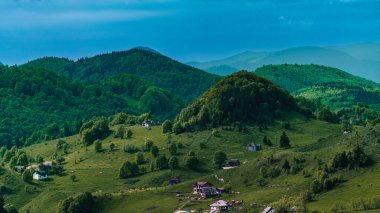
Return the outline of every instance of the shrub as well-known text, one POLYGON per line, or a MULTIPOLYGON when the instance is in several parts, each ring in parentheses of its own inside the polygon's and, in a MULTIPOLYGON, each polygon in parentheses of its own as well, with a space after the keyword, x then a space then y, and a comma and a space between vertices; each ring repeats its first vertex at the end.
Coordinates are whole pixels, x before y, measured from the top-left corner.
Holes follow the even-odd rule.
POLYGON ((133 153, 135 153, 139 151, 139 149, 134 145, 130 144, 126 144, 124 147, 124 152, 133 153))

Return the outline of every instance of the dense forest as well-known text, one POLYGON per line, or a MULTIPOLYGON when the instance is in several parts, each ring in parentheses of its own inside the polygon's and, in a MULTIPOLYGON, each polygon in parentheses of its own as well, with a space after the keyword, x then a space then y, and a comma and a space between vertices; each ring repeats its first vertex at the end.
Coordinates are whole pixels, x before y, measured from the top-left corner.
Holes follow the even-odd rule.
POLYGON ((306 97, 306 98, 319 101, 332 109, 336 109, 344 107, 352 107, 359 103, 364 103, 375 109, 380 110, 380 85, 374 82, 350 74, 341 70, 334 68, 318 65, 293 65, 286 64, 282 65, 270 65, 264 66, 256 70, 255 73, 269 79, 285 88, 294 95, 306 97))
POLYGON ((180 112, 173 127, 173 131, 177 133, 205 128, 209 125, 216 126, 227 123, 240 122, 267 123, 272 122, 274 118, 279 118, 284 111, 297 111, 299 110, 295 101, 291 95, 280 87, 274 84, 270 81, 264 78, 246 71, 241 71, 226 77, 206 92, 206 93, 180 112))
POLYGON ((75 62, 70 60, 52 57, 48 57, 31 61, 23 66, 41 67, 67 76, 75 80, 94 83, 100 80, 105 80, 124 73, 134 74, 155 86, 165 89, 172 92, 189 101, 200 95, 219 80, 221 77, 217 76, 178 62, 170 58, 153 51, 142 48, 135 48, 127 51, 115 52, 104 54, 89 58, 82 58, 75 62))
POLYGON ((83 83, 74 81, 48 70, 28 66, 20 67, 14 66, 10 67, 0 66, 0 111, 0 143, 6 147, 28 145, 41 141, 52 139, 78 133, 83 121, 95 116, 109 116, 121 111, 136 114, 147 112, 151 113, 159 119, 173 118, 185 104, 179 97, 164 89, 153 86, 147 82, 133 75, 123 74, 112 79, 100 81, 93 83, 83 83))

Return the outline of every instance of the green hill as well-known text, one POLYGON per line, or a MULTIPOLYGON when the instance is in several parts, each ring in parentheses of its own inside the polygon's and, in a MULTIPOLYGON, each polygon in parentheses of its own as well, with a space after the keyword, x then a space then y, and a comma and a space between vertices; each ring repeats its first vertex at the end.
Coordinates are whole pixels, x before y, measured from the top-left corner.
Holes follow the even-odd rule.
POLYGON ((204 95, 192 102, 189 106, 182 110, 177 117, 174 131, 179 132, 191 130, 201 129, 207 126, 216 126, 224 124, 237 122, 268 123, 272 122, 275 118, 279 118, 284 111, 296 111, 297 107, 291 95, 281 88, 270 81, 257 75, 244 71, 240 71, 225 78, 207 91, 204 95))
MULTIPOLYGON (((31 158, 40 154, 45 161, 62 156, 65 160, 63 167, 66 173, 62 175, 49 175, 49 181, 33 181, 27 184, 21 180, 21 174, 10 170, 3 157, 4 172, 0 177, 1 182, 6 186, 4 194, 7 203, 11 203, 22 212, 28 210, 32 212, 49 212, 58 208, 60 201, 69 196, 75 196, 83 192, 91 192, 95 197, 96 204, 94 206, 98 212, 122 212, 126 209, 131 209, 135 212, 172 212, 177 209, 209 209, 209 205, 217 199, 232 200, 244 200, 241 211, 261 212, 266 204, 279 208, 281 198, 292 205, 286 208, 297 206, 301 209, 305 204, 308 211, 330 212, 335 206, 340 205, 350 212, 354 210, 352 203, 359 202, 364 203, 378 197, 380 168, 378 164, 380 148, 376 140, 380 133, 380 125, 369 125, 365 127, 355 127, 356 134, 342 135, 340 125, 319 121, 294 118, 288 120, 291 128, 285 129, 280 122, 275 122, 261 130, 256 126, 246 126, 247 131, 241 132, 231 125, 204 131, 168 136, 162 133, 162 127, 158 126, 150 128, 138 126, 129 126, 133 133, 130 139, 115 138, 113 134, 102 140, 103 151, 95 152, 94 145, 83 146, 78 135, 62 139, 67 143, 66 152, 57 148, 59 139, 42 144, 38 144, 22 149, 31 158), (358 143, 376 164, 365 166, 330 170, 335 157, 339 152, 352 150, 358 143), (155 169, 151 171, 151 163, 157 160, 149 151, 145 151, 141 148, 147 140, 151 140, 159 149, 159 155, 167 157, 171 155, 168 149, 168 139, 179 146, 176 156, 181 164, 178 169, 155 169), (221 198, 198 200, 192 193, 192 184, 197 181, 209 181, 217 187, 232 187, 233 194, 223 193, 221 198), (134 162, 137 154, 124 151, 125 147, 136 146, 144 156, 145 162, 139 165, 141 173, 124 179, 119 179, 119 169, 125 161, 134 162), (239 167, 229 170, 216 169, 213 163, 213 154, 219 150, 224 151, 229 159, 239 159, 242 163, 239 167), (313 181, 321 178, 338 181, 331 187, 305 197, 304 203, 297 201, 301 193, 311 191, 313 181), (200 162, 196 170, 189 170, 184 163, 190 151, 194 151, 195 155, 200 162), (285 131, 290 139, 291 148, 287 149, 278 148, 281 134, 285 131), (249 143, 261 143, 264 149, 259 152, 249 152, 245 147, 249 143), (173 186, 168 186, 168 180, 175 176, 180 177, 184 182, 173 186), (272 146, 265 145, 262 141, 265 135, 272 141, 272 146), (290 169, 283 169, 285 159, 289 162, 290 169), (116 146, 115 150, 110 149, 110 141, 116 146), (224 184, 215 177, 223 178, 224 184)), ((119 126, 111 126, 111 130, 116 132, 119 126)), ((380 208, 369 205, 365 208, 380 208)), ((16 154, 23 152, 14 150, 16 154)))
MULTIPOLYGON (((380 45, 377 43, 360 43, 357 44, 329 47, 306 46, 300 47, 295 47, 277 51, 265 52, 257 52, 247 51, 222 59, 205 62, 192 62, 188 64, 204 70, 207 70, 212 67, 223 66, 228 66, 236 68, 238 70, 246 70, 253 71, 265 65, 296 64, 315 64, 338 68, 346 71, 351 74, 365 78, 379 83, 380 79, 379 75, 380 65, 379 54, 380 56, 380 45)), ((226 74, 231 74, 234 70, 229 70, 232 72, 226 74)), ((220 75, 225 74, 222 71, 220 75)))
POLYGON ((173 118, 184 106, 182 99, 167 90, 156 87, 133 75, 123 74, 115 78, 93 83, 86 83, 76 82, 45 69, 29 67, 10 67, 0 66, 0 110, 0 145, 8 147, 28 145, 42 141, 69 135, 77 133, 83 121, 94 116, 109 116, 117 112, 124 111, 130 113, 139 114, 148 112, 160 119, 173 118))
POLYGON ((189 101, 200 95, 220 79, 220 77, 189 66, 178 62, 170 58, 151 50, 144 48, 135 48, 127 51, 115 52, 99 55, 93 57, 80 59, 76 62, 65 59, 53 58, 44 58, 31 61, 23 66, 27 66, 42 67, 70 77, 75 80, 86 82, 96 82, 99 80, 104 80, 109 79, 123 73, 133 74, 145 80, 153 85, 170 91, 189 101))
POLYGON ((270 65, 264 66, 256 70, 255 74, 265 77, 280 85, 292 93, 298 96, 302 96, 310 99, 319 101, 333 109, 344 107, 351 107, 359 103, 364 103, 375 109, 380 110, 380 86, 379 84, 350 74, 341 70, 334 68, 317 65, 270 65))

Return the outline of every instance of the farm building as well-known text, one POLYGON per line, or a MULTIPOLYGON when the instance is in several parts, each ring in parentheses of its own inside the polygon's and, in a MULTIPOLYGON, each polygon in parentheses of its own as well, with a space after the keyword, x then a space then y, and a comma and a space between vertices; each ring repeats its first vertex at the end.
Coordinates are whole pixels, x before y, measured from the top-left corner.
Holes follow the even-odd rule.
POLYGON ((260 151, 261 150, 261 146, 262 145, 258 144, 250 143, 252 144, 248 144, 246 147, 247 150, 250 151, 260 151))
POLYGON ((181 182, 181 179, 177 177, 174 177, 169 180, 169 185, 172 185, 177 184, 181 182))
POLYGON ((219 200, 215 202, 210 205, 211 209, 210 208, 210 213, 218 213, 224 211, 228 211, 232 209, 232 206, 227 202, 223 200, 219 200))
POLYGON ((267 206, 262 213, 277 213, 277 211, 276 210, 269 206, 267 206))
POLYGON ((46 171, 34 171, 33 174, 33 179, 38 180, 46 180, 48 178, 47 173, 46 171))
POLYGON ((198 194, 202 188, 206 187, 210 187, 214 186, 210 183, 206 182, 195 182, 197 183, 193 184, 193 194, 198 194))
POLYGON ((230 161, 229 159, 228 165, 233 167, 238 166, 241 164, 239 160, 237 159, 231 159, 230 161))

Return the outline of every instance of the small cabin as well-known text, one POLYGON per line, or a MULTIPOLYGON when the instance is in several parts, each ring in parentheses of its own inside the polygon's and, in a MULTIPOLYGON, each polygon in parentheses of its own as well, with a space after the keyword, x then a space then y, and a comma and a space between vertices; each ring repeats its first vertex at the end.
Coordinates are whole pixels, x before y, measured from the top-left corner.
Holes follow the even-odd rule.
POLYGON ((42 163, 44 164, 43 165, 48 167, 52 167, 53 166, 53 162, 51 161, 46 161, 42 163))
POLYGON ((251 143, 247 145, 246 148, 248 151, 260 151, 261 150, 261 146, 262 145, 258 144, 251 143))
POLYGON ((230 161, 229 159, 228 165, 232 167, 235 167, 240 165, 241 164, 239 160, 237 159, 231 159, 230 161))
POLYGON ((174 177, 169 180, 169 185, 173 185, 177 184, 181 182, 181 179, 177 177, 174 177))
POLYGON ((207 187, 212 187, 213 185, 211 183, 207 182, 195 182, 197 183, 193 184, 193 194, 196 194, 200 193, 201 189, 207 187))
POLYGON ((48 178, 47 173, 48 172, 44 171, 40 170, 42 171, 34 171, 33 174, 33 179, 36 180, 40 181, 41 180, 46 180, 48 178))
POLYGON ((25 170, 25 166, 14 166, 14 170, 18 172, 23 172, 25 170))
POLYGON ((261 212, 263 213, 277 213, 277 211, 271 207, 269 206, 267 206, 264 210, 264 211, 261 212))
POLYGON ((215 202, 210 205, 210 208, 211 206, 210 212, 215 213, 219 212, 228 211, 232 210, 232 206, 227 202, 223 200, 219 200, 215 202))

